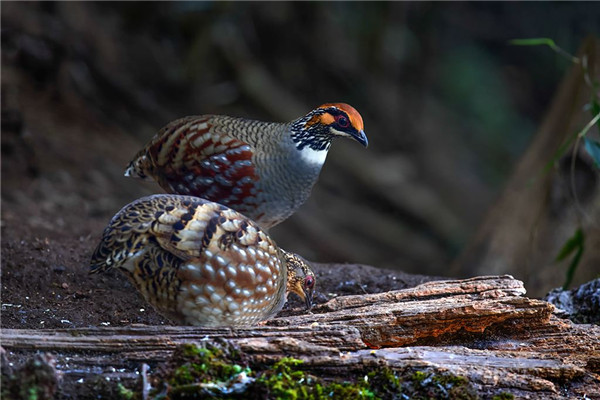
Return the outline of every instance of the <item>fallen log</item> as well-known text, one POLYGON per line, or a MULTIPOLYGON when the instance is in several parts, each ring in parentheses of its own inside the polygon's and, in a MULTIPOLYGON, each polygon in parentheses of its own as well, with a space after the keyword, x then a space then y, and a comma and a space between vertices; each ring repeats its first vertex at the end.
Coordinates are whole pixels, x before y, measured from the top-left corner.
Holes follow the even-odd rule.
POLYGON ((188 343, 226 343, 240 350, 251 363, 273 363, 283 357, 304 359, 303 369, 326 378, 344 377, 351 373, 360 375, 383 366, 397 370, 424 369, 450 373, 465 377, 480 395, 487 396, 503 392, 530 398, 546 398, 550 396, 600 396, 600 326, 576 325, 553 316, 554 306, 544 301, 526 298, 523 283, 508 276, 489 276, 463 280, 431 281, 412 288, 375 294, 337 297, 314 308, 312 313, 276 318, 260 326, 234 329, 163 326, 100 327, 44 330, 3 329, 0 336, 7 360, 17 363, 40 351, 54 354, 57 369, 63 376, 63 390, 98 374, 111 379, 138 379, 137 373, 144 363, 154 367, 167 360, 178 346, 188 343))

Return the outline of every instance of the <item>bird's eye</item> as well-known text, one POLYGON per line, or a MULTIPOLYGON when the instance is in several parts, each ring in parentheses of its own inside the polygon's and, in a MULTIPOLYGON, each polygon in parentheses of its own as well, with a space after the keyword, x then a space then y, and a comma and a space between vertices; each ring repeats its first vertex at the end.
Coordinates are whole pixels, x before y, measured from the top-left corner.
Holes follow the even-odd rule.
POLYGON ((349 122, 348 118, 342 115, 339 115, 335 117, 335 119, 337 123, 341 128, 345 128, 349 127, 349 122))
POLYGON ((314 285, 315 281, 313 276, 307 276, 305 279, 304 284, 306 288, 311 289, 314 285))

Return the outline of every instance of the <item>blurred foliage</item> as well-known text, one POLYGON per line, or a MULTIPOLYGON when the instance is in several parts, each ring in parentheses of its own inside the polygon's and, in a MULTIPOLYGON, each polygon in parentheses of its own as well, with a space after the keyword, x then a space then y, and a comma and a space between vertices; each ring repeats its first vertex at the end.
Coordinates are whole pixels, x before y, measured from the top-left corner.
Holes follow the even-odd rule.
POLYGON ((595 164, 598 169, 600 169, 600 143, 597 142, 592 139, 584 138, 586 151, 593 157, 595 164))
POLYGON ((486 150, 488 157, 480 159, 475 169, 484 180, 495 186, 500 185, 511 171, 511 161, 516 159, 524 150, 529 138, 535 127, 530 118, 517 112, 511 100, 511 94, 502 73, 501 66, 484 49, 472 46, 468 48, 462 48, 448 56, 447 60, 442 61, 441 67, 442 92, 448 103, 452 105, 458 113, 468 117, 468 125, 462 133, 467 147, 486 150))
POLYGON ((563 285, 563 290, 568 289, 572 282, 575 272, 583 254, 585 247, 585 236, 581 228, 578 228, 573 236, 569 238, 562 248, 560 250, 556 258, 557 262, 563 261, 572 255, 572 259, 567 269, 565 281, 563 285))
MULTIPOLYGON (((574 201, 578 203, 579 201, 575 187, 575 161, 581 138, 583 140, 585 149, 592 159, 596 167, 600 169, 600 145, 596 140, 586 137, 591 128, 597 124, 600 117, 600 104, 598 90, 600 86, 600 81, 590 70, 586 56, 582 59, 574 56, 559 46, 551 38, 532 38, 528 39, 514 39, 510 41, 511 44, 521 46, 547 46, 560 55, 575 64, 580 65, 583 71, 582 80, 591 88, 592 97, 589 104, 583 107, 591 112, 592 118, 581 130, 571 134, 565 142, 559 148, 543 171, 547 172, 561 159, 566 156, 568 151, 572 151, 573 155, 571 164, 570 185, 574 201)), ((572 237, 568 238, 556 256, 555 261, 560 262, 572 256, 571 261, 567 267, 565 280, 561 289, 567 290, 571 285, 585 249, 585 234, 581 225, 581 216, 577 215, 579 222, 578 227, 572 237)))

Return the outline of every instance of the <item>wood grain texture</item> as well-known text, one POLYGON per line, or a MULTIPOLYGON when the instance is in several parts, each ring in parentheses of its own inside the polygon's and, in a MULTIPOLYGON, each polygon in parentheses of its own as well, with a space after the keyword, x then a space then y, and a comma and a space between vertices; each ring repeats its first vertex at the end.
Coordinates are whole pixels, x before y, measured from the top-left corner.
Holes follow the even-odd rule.
POLYGON ((264 325, 237 329, 164 326, 94 327, 83 329, 28 330, 6 329, 1 332, 2 347, 9 351, 8 358, 25 358, 39 351, 50 352, 57 357, 57 368, 63 372, 63 381, 85 378, 100 373, 109 377, 132 378, 143 363, 155 366, 167 360, 178 345, 185 343, 208 343, 224 341, 240 349, 251 362, 271 363, 287 355, 305 360, 304 368, 323 377, 338 377, 348 373, 365 373, 378 367, 431 369, 467 377, 481 395, 485 396, 507 391, 519 397, 538 398, 584 396, 600 396, 600 326, 576 325, 553 316, 554 307, 546 302, 525 297, 522 283, 508 276, 492 276, 460 280, 428 282, 409 289, 359 296, 341 296, 315 308, 313 313, 272 319, 264 325))

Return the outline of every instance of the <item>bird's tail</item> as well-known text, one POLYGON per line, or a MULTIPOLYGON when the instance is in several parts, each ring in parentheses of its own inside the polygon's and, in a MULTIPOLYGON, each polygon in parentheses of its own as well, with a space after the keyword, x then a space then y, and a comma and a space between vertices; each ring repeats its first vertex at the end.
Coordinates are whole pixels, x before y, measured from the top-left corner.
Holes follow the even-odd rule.
POLYGON ((90 273, 96 273, 107 272, 115 268, 122 268, 124 260, 126 260, 128 249, 124 244, 126 244, 118 240, 118 236, 116 235, 111 223, 104 231, 102 239, 92 255, 90 262, 90 273))
POLYGON ((90 273, 98 273, 110 271, 114 265, 114 261, 112 256, 112 252, 109 247, 107 242, 104 240, 102 240, 95 250, 91 258, 90 265, 90 273))

